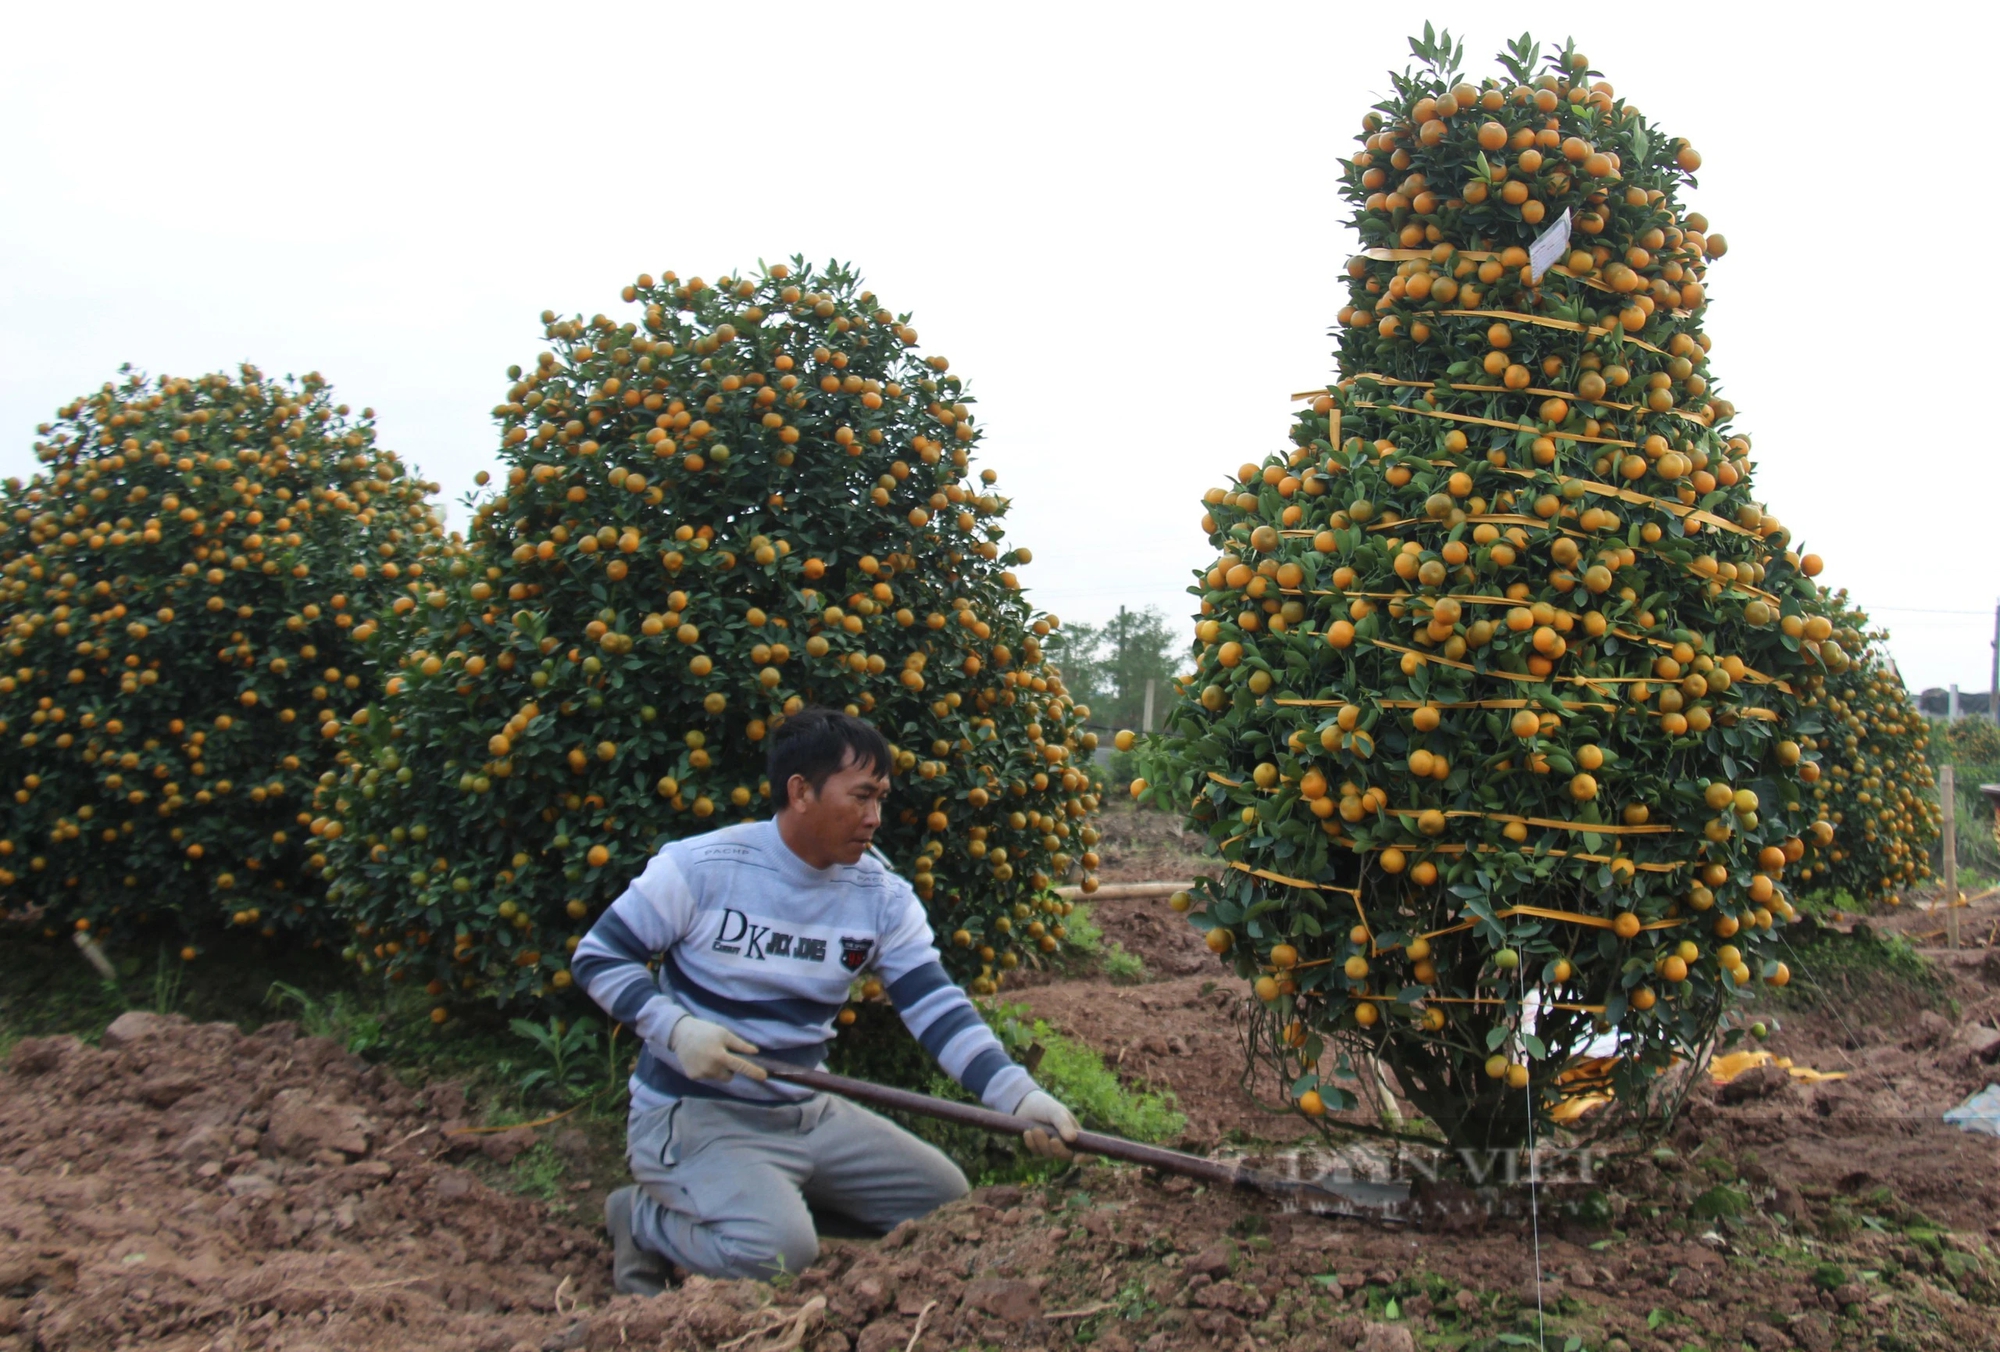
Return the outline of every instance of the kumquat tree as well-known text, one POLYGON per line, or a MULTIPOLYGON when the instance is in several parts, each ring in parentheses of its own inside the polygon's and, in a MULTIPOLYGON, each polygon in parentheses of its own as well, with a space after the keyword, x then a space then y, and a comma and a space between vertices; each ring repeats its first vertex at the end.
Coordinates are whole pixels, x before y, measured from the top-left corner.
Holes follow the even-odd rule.
POLYGON ((1717 392, 1704 330, 1708 265, 1726 246, 1680 198, 1701 158, 1618 96, 1571 45, 1547 57, 1525 36, 1478 82, 1459 74, 1463 47, 1428 33, 1412 44, 1420 62, 1364 120, 1360 148, 1340 169, 1360 240, 1338 329, 1339 379, 1297 415, 1289 447, 1206 494, 1203 525, 1218 556, 1198 577, 1197 664, 1150 755, 1153 788, 1189 809, 1224 866, 1193 898, 1193 920, 1256 986, 1259 1054, 1276 1064, 1304 1114, 1354 1106, 1322 1068, 1337 1057, 1376 1058, 1453 1145, 1513 1145, 1579 1088, 1608 1078, 1625 1107, 1643 1112, 1670 1061, 1705 1056, 1745 987, 1788 980, 1778 926, 1794 914, 1786 879, 1812 839, 1833 839, 1811 792, 1821 770, 1805 741, 1823 726, 1805 702, 1854 659, 1818 611, 1818 558, 1791 553, 1789 532, 1752 497, 1750 444, 1717 392), (1580 1049, 1606 1029, 1623 1039, 1616 1061, 1581 1079, 1580 1049))
POLYGON ((787 714, 821 703, 870 717, 897 747, 896 787, 879 844, 930 907, 949 963, 980 992, 1057 948, 1066 933, 1051 884, 1079 865, 1092 885, 1095 785, 1083 765, 1096 741, 1041 648, 1057 620, 1031 611, 1011 570, 1030 556, 1005 544, 993 469, 970 476, 979 433, 972 402, 943 357, 917 354, 917 334, 842 266, 797 266, 715 281, 643 276, 622 292, 634 319, 543 317, 552 349, 517 369, 496 412, 506 470, 497 492, 476 504, 466 564, 357 630, 380 665, 386 694, 368 722, 349 727, 353 764, 318 799, 334 832, 329 896, 353 934, 349 960, 449 992, 510 999, 566 989, 568 951, 663 841, 769 812, 764 739, 787 714))
POLYGON ((111 928, 178 916, 191 960, 218 923, 276 931, 318 921, 309 806, 320 776, 335 769, 347 720, 367 717, 356 624, 425 573, 423 558, 443 537, 424 484, 375 442, 371 410, 354 419, 317 374, 275 380, 246 365, 238 374, 151 380, 135 372, 63 407, 35 445, 43 472, 0 488, 0 733, 6 740, 5 799, 0 801, 0 915, 44 927, 111 928))
POLYGON ((1799 875, 1802 889, 1846 893, 1861 905, 1884 903, 1932 878, 1929 855, 1943 828, 1936 783, 1927 754, 1932 729, 1884 654, 1889 634, 1869 627, 1869 617, 1850 602, 1845 590, 1823 597, 1819 621, 1856 660, 1829 677, 1813 704, 1825 727, 1817 737, 1801 738, 1806 749, 1818 752, 1824 775, 1811 789, 1818 812, 1840 830, 1838 836, 1824 848, 1810 841, 1799 875))

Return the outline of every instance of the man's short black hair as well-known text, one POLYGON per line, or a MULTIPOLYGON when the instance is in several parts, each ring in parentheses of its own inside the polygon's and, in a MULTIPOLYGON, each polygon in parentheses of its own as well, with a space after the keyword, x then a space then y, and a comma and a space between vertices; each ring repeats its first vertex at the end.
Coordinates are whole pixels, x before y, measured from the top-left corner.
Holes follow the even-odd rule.
POLYGON ((802 776, 818 792, 828 777, 850 763, 871 765, 876 774, 887 777, 892 771, 890 744, 876 728, 860 719, 835 709, 814 706, 789 717, 770 734, 767 767, 774 805, 781 810, 789 805, 789 782, 794 775, 802 776))

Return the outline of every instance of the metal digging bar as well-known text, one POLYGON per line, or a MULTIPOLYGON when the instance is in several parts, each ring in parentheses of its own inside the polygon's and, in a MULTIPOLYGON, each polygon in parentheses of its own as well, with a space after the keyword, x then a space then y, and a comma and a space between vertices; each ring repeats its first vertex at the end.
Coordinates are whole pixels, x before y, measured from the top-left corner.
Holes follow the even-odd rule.
MULTIPOLYGON (((1283 1178, 1233 1162, 1222 1162, 1094 1132, 1080 1131, 1068 1148, 1188 1177, 1216 1186, 1254 1191, 1289 1202, 1310 1213, 1327 1217, 1397 1224, 1409 1223, 1407 1188, 1361 1182, 1331 1184, 1283 1178)), ((1000 1134, 1018 1136, 1030 1130, 1048 1130, 1045 1124, 984 1108, 815 1070, 802 1069, 748 1056, 774 1078, 877 1107, 903 1111, 1000 1134)))

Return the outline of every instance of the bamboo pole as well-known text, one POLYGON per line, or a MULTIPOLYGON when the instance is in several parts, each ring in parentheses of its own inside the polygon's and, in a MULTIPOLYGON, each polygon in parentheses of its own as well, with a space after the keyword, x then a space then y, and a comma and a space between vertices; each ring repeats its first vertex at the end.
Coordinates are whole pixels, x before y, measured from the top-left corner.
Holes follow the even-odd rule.
POLYGON ((1959 948, 1958 888, 1956 850, 1956 818, 1955 767, 1949 763, 1941 767, 1940 798, 1942 821, 1942 864, 1944 897, 1947 910, 1946 925, 1948 946, 1953 949, 1959 948))
POLYGON ((1155 881, 1149 882, 1101 884, 1094 893, 1086 894, 1080 886, 1071 885, 1057 888, 1056 894, 1060 899, 1094 901, 1155 899, 1170 896, 1175 892, 1189 890, 1194 886, 1193 881, 1155 881))
POLYGON ((1387 1125, 1399 1130, 1405 1125, 1397 1098, 1382 1060, 1373 1057, 1375 1079, 1381 1103, 1381 1115, 1387 1125))
POLYGON ((74 943, 82 955, 106 983, 116 983, 118 978, 115 968, 93 937, 85 931, 75 931, 72 936, 74 943))

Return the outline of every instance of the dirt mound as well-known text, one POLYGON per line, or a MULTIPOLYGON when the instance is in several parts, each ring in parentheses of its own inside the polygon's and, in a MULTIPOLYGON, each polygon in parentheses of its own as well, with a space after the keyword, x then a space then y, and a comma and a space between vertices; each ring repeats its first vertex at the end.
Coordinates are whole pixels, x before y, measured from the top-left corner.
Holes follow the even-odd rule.
POLYGON ((463 1101, 447 1090, 424 1099, 327 1040, 303 1038, 285 1022, 245 1035, 235 1027, 132 1012, 115 1021, 97 1049, 64 1036, 17 1043, 0 1082, 0 1348, 97 1349, 131 1345, 178 1349, 423 1347, 504 1352, 524 1340, 537 1348, 572 1323, 563 1313, 607 1298, 608 1257, 594 1233, 552 1221, 538 1205, 491 1190, 470 1172, 447 1163, 442 1109, 463 1101))
POLYGON ((1096 847, 1101 862, 1096 875, 1103 884, 1155 881, 1182 881, 1215 872, 1215 860, 1204 855, 1200 838, 1186 833, 1177 814, 1136 807, 1128 801, 1114 799, 1106 804, 1097 823, 1102 836, 1096 847))
POLYGON ((1264 1070, 1251 1075, 1245 1088, 1243 1033, 1235 1014, 1243 998, 1244 982, 1217 966, 1212 974, 1117 988, 1086 982, 1055 983, 1023 990, 1018 997, 1036 1016, 1097 1050, 1123 1081, 1137 1088, 1170 1090, 1188 1121, 1185 1144, 1203 1150, 1230 1139, 1293 1140, 1314 1136, 1313 1128, 1297 1115, 1264 1106, 1280 1102, 1282 1087, 1264 1070))
POLYGON ((1182 915, 1173 911, 1165 898, 1116 898, 1091 901, 1093 921, 1102 929, 1106 944, 1115 943, 1142 960, 1151 980, 1200 975, 1223 981, 1236 981, 1234 974, 1206 945, 1201 934, 1182 915))
POLYGON ((1942 1114, 2000 1074, 2000 1000, 1946 964, 1950 1015, 1928 1008, 1887 1018, 1833 999, 1788 1013, 1767 1046, 1778 1055, 1844 1078, 1806 1086, 1771 1068, 1751 1072, 1713 1095, 1697 1093, 1676 1131, 1681 1140, 1693 1142, 1718 1128, 1714 1105, 1725 1105, 1726 1139, 1734 1149, 1750 1151, 1777 1185, 1800 1188, 1809 1199, 1864 1211, 1867 1198, 1891 1195, 1933 1222, 1984 1230, 2000 1212, 2000 1179, 1995 1176, 1993 1140, 1944 1125, 1942 1114))

